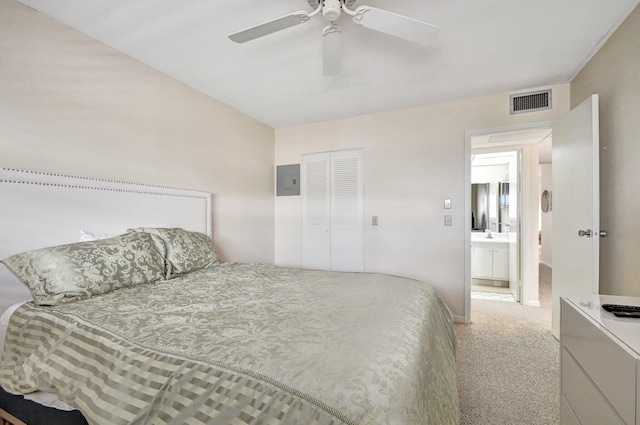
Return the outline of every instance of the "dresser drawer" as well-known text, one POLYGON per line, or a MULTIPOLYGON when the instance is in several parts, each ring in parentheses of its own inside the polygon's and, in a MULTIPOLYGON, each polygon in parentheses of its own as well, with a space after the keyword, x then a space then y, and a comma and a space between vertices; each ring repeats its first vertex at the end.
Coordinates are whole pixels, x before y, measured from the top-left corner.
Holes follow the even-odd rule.
MULTIPOLYGON (((563 392, 564 392, 565 366, 565 359, 570 358, 578 363, 567 367, 582 369, 585 379, 592 381, 603 396, 627 425, 635 425, 636 411, 636 379, 635 358, 619 345, 613 337, 562 300, 561 305, 561 341, 563 349, 562 364, 563 392)), ((567 398, 574 409, 578 413, 569 396, 567 398)), ((577 414, 581 421, 583 416, 577 414)), ((608 422, 599 422, 603 424, 608 422)))
POLYGON ((636 381, 636 424, 640 424, 640 360, 636 358, 636 376, 637 374, 636 381))
MULTIPOLYGON (((561 411, 561 424, 576 424, 575 420, 579 420, 579 424, 584 425, 625 425, 618 417, 604 397, 585 374, 578 364, 565 348, 563 347, 561 357, 562 366, 561 371, 562 393, 563 405, 561 411)), ((636 422, 632 422, 626 425, 632 425, 636 422)))

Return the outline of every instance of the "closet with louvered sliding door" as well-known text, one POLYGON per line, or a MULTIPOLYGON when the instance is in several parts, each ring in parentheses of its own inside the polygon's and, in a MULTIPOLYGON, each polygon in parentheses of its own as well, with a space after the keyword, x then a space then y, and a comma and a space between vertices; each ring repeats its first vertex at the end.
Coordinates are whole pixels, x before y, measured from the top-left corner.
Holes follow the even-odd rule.
POLYGON ((301 168, 302 224, 302 268, 341 271, 364 271, 364 214, 363 149, 348 150, 308 154, 303 155, 301 168))

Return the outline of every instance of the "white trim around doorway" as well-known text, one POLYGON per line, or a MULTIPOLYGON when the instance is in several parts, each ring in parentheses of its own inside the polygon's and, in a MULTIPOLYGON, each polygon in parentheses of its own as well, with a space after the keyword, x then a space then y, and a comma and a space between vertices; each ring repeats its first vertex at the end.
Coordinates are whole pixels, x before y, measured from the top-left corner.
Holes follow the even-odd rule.
MULTIPOLYGON (((555 121, 545 121, 530 123, 479 129, 473 129, 465 131, 465 203, 466 207, 464 212, 465 216, 465 237, 464 241, 465 245, 464 255, 465 261, 465 270, 464 274, 465 282, 465 288, 464 292, 465 300, 464 323, 471 323, 471 209, 469 208, 471 201, 471 158, 472 150, 471 141, 472 137, 500 133, 507 133, 518 132, 543 128, 550 128, 555 121)), ((503 143, 492 143, 491 147, 508 147, 516 149, 527 144, 520 142, 507 142, 503 143)), ((539 306, 539 300, 531 300, 523 296, 522 303, 529 306, 539 306)), ((526 211, 526 196, 522 203, 526 211)), ((529 252, 523 246, 523 253, 529 252)), ((527 164, 523 164, 524 168, 527 169, 527 164)), ((490 147, 482 145, 476 147, 490 147)), ((523 286, 525 282, 523 278, 523 286)), ((525 291, 523 288, 523 295, 525 291)))

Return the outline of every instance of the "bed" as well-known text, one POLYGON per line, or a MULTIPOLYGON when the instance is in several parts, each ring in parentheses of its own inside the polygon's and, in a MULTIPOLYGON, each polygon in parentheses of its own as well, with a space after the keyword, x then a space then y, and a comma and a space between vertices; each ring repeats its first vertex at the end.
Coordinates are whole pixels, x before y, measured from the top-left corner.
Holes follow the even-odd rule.
MULTIPOLYGON (((83 209, 90 209, 93 222, 81 224, 105 231, 85 242, 57 237, 58 244, 34 246, 41 238, 29 236, 29 249, 1 251, 5 274, 1 274, 3 292, 17 280, 30 289, 16 300, 9 318, 5 317, 6 333, 0 367, 0 413, 32 425, 20 416, 34 394, 50 394, 71 411, 54 410, 65 417, 58 423, 126 424, 459 424, 459 411, 455 371, 455 340, 451 314, 431 286, 411 279, 372 273, 342 273, 296 269, 263 264, 230 263, 219 260, 211 239, 211 195, 170 189, 174 195, 162 195, 163 205, 176 195, 189 206, 160 207, 170 212, 163 217, 154 205, 150 211, 109 215, 110 223, 119 222, 108 229, 96 214, 94 202, 83 196, 83 209), (198 210, 183 216, 182 208, 198 210)), ((122 182, 100 183, 99 196, 146 196, 166 188, 131 187, 121 189, 122 182)), ((56 191, 90 190, 91 181, 82 180, 82 185, 56 182, 56 191)), ((30 182, 38 188, 37 199, 53 187, 30 182)), ((67 230, 77 238, 79 222, 73 219, 67 230)), ((22 171, 10 170, 13 176, 0 182, 19 181, 22 171)), ((87 212, 74 209, 73 215, 85 216, 87 212)), ((39 402, 37 410, 53 411, 39 402)), ((35 174, 38 179, 47 180, 52 176, 35 174)))

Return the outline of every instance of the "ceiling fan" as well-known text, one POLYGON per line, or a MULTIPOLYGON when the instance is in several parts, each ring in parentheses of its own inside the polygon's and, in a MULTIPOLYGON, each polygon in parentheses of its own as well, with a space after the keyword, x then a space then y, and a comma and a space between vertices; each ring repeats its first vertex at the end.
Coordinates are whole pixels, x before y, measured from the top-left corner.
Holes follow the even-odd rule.
POLYGON ((329 23, 323 30, 323 75, 328 76, 339 74, 341 65, 341 28, 335 23, 344 12, 352 17, 353 22, 357 25, 417 43, 427 45, 434 41, 439 31, 439 27, 408 17, 373 7, 364 5, 357 7, 354 11, 350 8, 356 0, 307 0, 310 6, 315 9, 311 12, 299 11, 249 28, 229 35, 230 40, 239 43, 244 43, 284 29, 308 22, 313 17, 321 13, 329 23))

